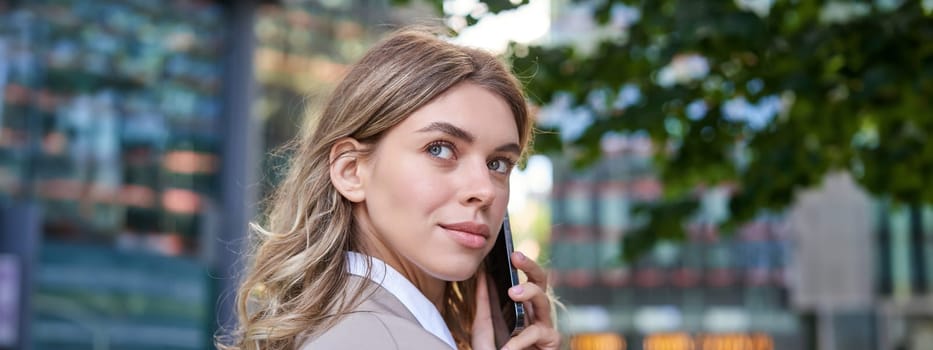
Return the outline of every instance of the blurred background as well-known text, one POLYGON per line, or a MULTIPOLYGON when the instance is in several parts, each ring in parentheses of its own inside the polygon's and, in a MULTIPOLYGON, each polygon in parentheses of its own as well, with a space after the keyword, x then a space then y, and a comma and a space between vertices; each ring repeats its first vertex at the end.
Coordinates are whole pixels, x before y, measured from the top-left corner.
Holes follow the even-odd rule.
POLYGON ((0 0, 0 349, 212 349, 213 334, 234 324, 232 291, 245 260, 246 227, 263 209, 262 199, 279 180, 289 152, 276 150, 297 133, 307 112, 318 108, 349 65, 385 32, 403 25, 431 23, 450 27, 455 42, 501 53, 523 81, 540 130, 533 154, 512 177, 510 210, 518 248, 550 268, 566 348, 612 350, 933 349, 933 185, 933 144, 925 141, 933 129, 933 1, 923 0, 667 0, 645 1, 595 0, 226 0, 0 0))

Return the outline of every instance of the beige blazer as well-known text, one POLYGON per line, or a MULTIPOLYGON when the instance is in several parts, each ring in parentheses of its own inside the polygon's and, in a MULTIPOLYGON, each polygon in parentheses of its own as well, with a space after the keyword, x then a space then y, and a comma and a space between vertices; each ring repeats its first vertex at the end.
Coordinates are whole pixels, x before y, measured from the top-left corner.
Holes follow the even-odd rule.
POLYGON ((446 343, 423 328, 412 313, 393 295, 382 287, 359 276, 350 276, 354 283, 363 283, 374 293, 349 314, 343 316, 333 328, 305 340, 301 343, 300 350, 359 349, 368 350, 452 350, 446 343))

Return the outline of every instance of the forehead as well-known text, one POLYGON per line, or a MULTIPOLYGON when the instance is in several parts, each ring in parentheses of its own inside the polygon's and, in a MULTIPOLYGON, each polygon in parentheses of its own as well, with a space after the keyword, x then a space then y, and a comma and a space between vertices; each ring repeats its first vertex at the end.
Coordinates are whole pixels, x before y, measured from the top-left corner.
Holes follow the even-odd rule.
POLYGON ((519 134, 515 116, 505 98, 482 87, 471 83, 461 83, 453 87, 416 111, 396 127, 407 132, 415 132, 428 125, 435 122, 445 122, 466 130, 476 135, 478 141, 490 141, 519 143, 519 134))

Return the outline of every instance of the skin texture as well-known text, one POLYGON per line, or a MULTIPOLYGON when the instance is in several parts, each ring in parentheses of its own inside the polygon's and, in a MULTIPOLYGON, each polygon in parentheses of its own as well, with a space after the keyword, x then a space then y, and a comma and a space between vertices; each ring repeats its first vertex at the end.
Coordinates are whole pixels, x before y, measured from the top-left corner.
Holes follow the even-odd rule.
MULTIPOLYGON (((339 192, 354 203, 354 217, 359 227, 363 251, 382 260, 400 272, 440 309, 446 282, 464 280, 474 275, 483 259, 493 247, 496 235, 504 217, 509 197, 509 175, 520 154, 518 130, 510 108, 501 97, 474 84, 460 83, 418 110, 386 133, 373 149, 351 138, 342 139, 332 149, 331 178, 339 192)), ((505 346, 511 349, 540 348, 557 348, 559 338, 551 323, 549 300, 545 294, 546 273, 534 262, 517 253, 516 267, 525 271, 530 280, 509 292, 514 299, 535 308, 533 324, 505 346)), ((481 278, 473 340, 474 349, 494 349, 485 280, 481 278)))

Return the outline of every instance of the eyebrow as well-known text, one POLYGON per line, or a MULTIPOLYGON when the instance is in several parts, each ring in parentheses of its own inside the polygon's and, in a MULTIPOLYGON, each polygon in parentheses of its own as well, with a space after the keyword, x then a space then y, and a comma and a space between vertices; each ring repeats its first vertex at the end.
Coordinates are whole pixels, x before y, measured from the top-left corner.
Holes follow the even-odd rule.
MULTIPOLYGON (((436 131, 441 132, 462 140, 468 143, 473 143, 475 140, 475 136, 469 132, 452 124, 445 122, 434 122, 423 128, 418 130, 418 132, 432 132, 436 131)), ((521 147, 515 143, 510 143, 498 147, 494 150, 497 152, 513 153, 518 156, 521 152, 521 147)))
POLYGON ((515 143, 510 143, 496 148, 495 151, 498 152, 508 153, 512 153, 517 156, 521 154, 521 149, 519 145, 515 143))
POLYGON ((447 134, 453 137, 461 139, 469 143, 474 142, 475 136, 465 130, 446 122, 434 122, 427 126, 417 131, 420 132, 426 132, 439 131, 447 134))

